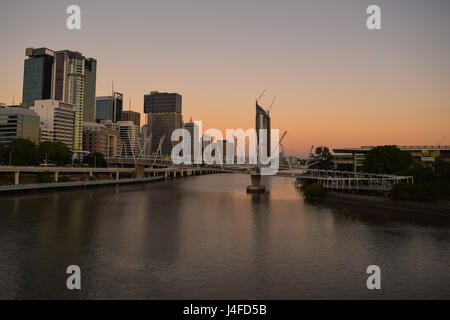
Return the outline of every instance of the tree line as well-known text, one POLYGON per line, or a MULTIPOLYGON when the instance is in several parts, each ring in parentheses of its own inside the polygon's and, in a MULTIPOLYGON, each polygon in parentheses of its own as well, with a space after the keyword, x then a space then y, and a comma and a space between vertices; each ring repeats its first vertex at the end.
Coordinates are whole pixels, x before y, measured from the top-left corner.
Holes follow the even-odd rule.
POLYGON ((37 166, 44 163, 57 166, 78 165, 86 165, 92 167, 106 167, 107 165, 106 161, 101 153, 87 154, 81 163, 72 160, 73 153, 67 146, 67 145, 61 142, 54 142, 46 141, 39 144, 36 144, 27 139, 15 139, 8 145, 0 145, 0 165, 25 166, 37 166))

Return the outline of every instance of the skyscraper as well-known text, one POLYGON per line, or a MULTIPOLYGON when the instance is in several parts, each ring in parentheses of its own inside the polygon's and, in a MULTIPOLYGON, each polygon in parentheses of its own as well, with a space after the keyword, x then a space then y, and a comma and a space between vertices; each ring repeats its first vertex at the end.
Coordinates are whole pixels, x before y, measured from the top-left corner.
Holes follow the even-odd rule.
POLYGON ((158 146, 162 137, 165 135, 161 148, 162 154, 167 156, 171 156, 172 148, 174 144, 171 140, 171 136, 173 131, 183 126, 182 117, 182 96, 176 93, 161 93, 154 91, 144 96, 144 111, 148 117, 148 127, 152 134, 151 151, 152 154, 157 152, 158 146))
POLYGON ((67 103, 73 105, 75 109, 75 123, 73 151, 82 151, 82 122, 95 122, 95 102, 96 80, 97 61, 92 58, 85 58, 81 53, 65 50, 56 52, 45 48, 33 49, 35 48, 26 48, 27 59, 25 60, 23 94, 23 106, 28 107, 34 105, 34 100, 46 100, 51 99, 67 103))
POLYGON ((52 82, 53 68, 55 52, 46 48, 41 48, 37 49, 31 48, 27 48, 25 54, 29 58, 25 59, 24 66, 23 92, 22 101, 24 107, 28 107, 34 105, 34 100, 43 100, 50 99, 52 94, 52 82))
MULTIPOLYGON (((266 129, 267 131, 267 141, 266 139, 267 144, 266 153, 267 157, 270 157, 272 152, 271 147, 271 132, 270 115, 268 111, 265 111, 256 101, 256 125, 255 125, 257 136, 257 143, 259 147, 260 139, 260 129, 266 129)), ((259 151, 258 153, 258 158, 259 156, 259 151)))
POLYGON ((112 96, 102 96, 96 98, 96 108, 95 121, 100 122, 104 120, 108 120, 114 122, 121 121, 122 117, 123 101, 123 94, 116 92, 114 92, 112 96))
POLYGON ((131 121, 137 126, 140 128, 140 113, 133 111, 123 111, 122 114, 122 121, 131 121))
POLYGON ((96 60, 92 58, 86 59, 81 53, 65 50, 56 52, 55 56, 55 60, 53 88, 53 95, 55 100, 59 100, 74 105, 75 109, 74 151, 82 151, 82 123, 85 118, 84 114, 86 111, 86 122, 94 121, 93 114, 95 114, 95 96, 96 60))
POLYGON ((83 122, 95 122, 96 111, 95 106, 96 108, 96 103, 95 99, 96 93, 96 83, 97 65, 97 61, 91 58, 89 59, 85 59, 85 65, 84 63, 85 73, 85 85, 84 90, 83 113, 83 122))

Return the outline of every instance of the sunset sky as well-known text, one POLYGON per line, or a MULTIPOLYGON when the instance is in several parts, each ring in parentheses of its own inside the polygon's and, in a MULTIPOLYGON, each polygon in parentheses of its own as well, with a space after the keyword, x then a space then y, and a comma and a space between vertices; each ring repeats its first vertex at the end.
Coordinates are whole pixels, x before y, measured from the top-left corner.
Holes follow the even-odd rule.
POLYGON ((304 0, 216 0, 162 1, 140 0, 119 1, 113 0, 29 1, 17 0, 0 2, 0 38, 1 42, 0 65, 0 102, 11 104, 14 95, 17 103, 21 101, 25 47, 45 47, 55 50, 70 49, 98 59, 97 96, 110 94, 112 80, 116 90, 124 94, 126 110, 131 97, 131 110, 143 112, 143 95, 151 91, 177 92, 183 95, 183 120, 202 120, 204 128, 249 128, 254 126, 255 100, 266 88, 261 104, 269 106, 275 93, 278 98, 272 110, 272 127, 289 131, 287 140, 292 148, 306 150, 311 144, 335 147, 354 147, 364 145, 396 144, 400 145, 450 143, 450 1, 384 0, 304 0), (80 5, 82 12, 82 30, 72 32, 66 28, 66 7, 72 4, 80 5), (366 9, 369 4, 379 4, 382 15, 382 30, 369 31, 366 27, 366 9))

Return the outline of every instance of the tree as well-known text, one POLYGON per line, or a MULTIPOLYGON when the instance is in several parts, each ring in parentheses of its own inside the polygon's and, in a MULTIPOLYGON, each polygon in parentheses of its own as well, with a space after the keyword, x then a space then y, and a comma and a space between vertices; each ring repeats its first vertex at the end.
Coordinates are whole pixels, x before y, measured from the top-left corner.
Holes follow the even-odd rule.
POLYGON ((68 164, 71 164, 72 160, 72 153, 65 143, 59 142, 53 142, 47 141, 42 143, 37 147, 39 161, 43 162, 47 161, 50 163, 60 166, 68 164))
POLYGON ((324 169, 328 170, 333 168, 333 157, 329 150, 329 148, 325 146, 320 146, 315 149, 314 162, 316 162, 315 168, 324 169))
POLYGON ((102 153, 93 153, 93 154, 89 154, 84 157, 83 159, 83 163, 88 165, 90 167, 104 168, 107 167, 107 163, 102 153))
POLYGON ((369 152, 365 158, 363 165, 363 170, 364 172, 380 174, 395 174, 399 172, 408 168, 413 165, 413 159, 410 153, 405 151, 400 150, 397 146, 393 145, 387 145, 385 146, 378 146, 374 148, 369 152))
MULTIPOLYGON (((11 142, 7 151, 8 158, 11 154, 11 164, 18 166, 32 166, 37 164, 38 160, 37 148, 36 144, 31 141, 27 139, 16 139, 11 142)), ((9 164, 9 158, 8 161, 9 164)))
POLYGON ((9 164, 9 160, 8 159, 9 155, 8 146, 4 145, 0 145, 0 165, 5 165, 9 164))

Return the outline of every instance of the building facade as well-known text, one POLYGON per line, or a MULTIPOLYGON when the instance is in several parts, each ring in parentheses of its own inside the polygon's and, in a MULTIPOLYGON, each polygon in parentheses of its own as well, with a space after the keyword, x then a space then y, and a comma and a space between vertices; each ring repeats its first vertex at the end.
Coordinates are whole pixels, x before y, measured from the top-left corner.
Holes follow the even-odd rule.
POLYGON ((121 141, 118 130, 113 129, 109 128, 104 124, 95 123, 89 122, 84 122, 83 125, 83 147, 85 151, 92 153, 99 153, 103 154, 106 159, 118 156, 120 155, 120 149, 121 141))
POLYGON ((86 58, 80 53, 67 50, 57 51, 53 51, 46 48, 28 48, 26 51, 27 59, 25 60, 24 75, 23 98, 23 106, 28 107, 32 106, 36 100, 47 100, 51 99, 64 102, 73 105, 75 110, 75 121, 73 151, 82 151, 82 121, 91 122, 95 121, 95 100, 97 61, 92 58, 86 58))
POLYGON ((169 156, 175 143, 171 141, 171 136, 173 131, 183 127, 182 114, 182 96, 176 93, 160 93, 155 91, 144 96, 144 111, 147 115, 148 119, 147 123, 149 131, 152 135, 151 150, 152 154, 156 153, 161 140, 164 137, 161 147, 162 155, 169 156))
MULTIPOLYGON (((442 146, 439 145, 435 146, 398 146, 399 149, 406 152, 409 152, 416 163, 426 166, 431 164, 437 159, 441 159, 445 161, 450 161, 450 146, 442 146)), ((336 148, 332 151, 339 156, 347 155, 347 156, 351 157, 352 164, 354 172, 361 171, 363 166, 366 155, 375 147, 372 146, 362 146, 359 148, 336 148)))
POLYGON ((96 60, 92 58, 85 58, 81 53, 64 50, 56 52, 55 57, 55 67, 53 86, 54 84, 53 95, 55 100, 63 101, 74 105, 75 109, 74 150, 77 151, 82 151, 82 125, 83 121, 88 122, 94 121, 92 114, 95 114, 95 89, 96 67, 96 60))
POLYGON ((139 127, 135 125, 132 121, 122 121, 118 122, 121 141, 122 142, 121 151, 121 155, 125 157, 136 157, 140 154, 139 145, 139 127))
POLYGON ((34 104, 30 109, 34 111, 40 116, 40 142, 49 141, 61 142, 67 145, 70 150, 73 150, 74 141, 75 117, 75 110, 73 105, 59 101, 53 100, 36 100, 34 104))
POLYGON ((102 96, 96 98, 96 108, 95 121, 99 123, 105 120, 110 121, 115 123, 116 122, 121 121, 122 117, 123 105, 123 94, 116 92, 114 92, 112 96, 102 96))
POLYGON ((12 140, 21 138, 29 140, 37 144, 39 143, 39 139, 40 133, 39 134, 40 121, 39 116, 33 111, 26 108, 18 107, 9 107, 0 109, 0 144, 9 144, 12 140))
POLYGON ((52 95, 52 81, 55 52, 46 48, 41 48, 37 49, 31 48, 27 48, 25 53, 27 57, 24 63, 23 94, 22 99, 23 107, 28 107, 34 105, 35 100, 43 100, 50 99, 52 95))
MULTIPOLYGON (((271 125, 270 120, 271 122, 270 116, 268 111, 265 111, 256 101, 256 122, 255 126, 257 135, 257 145, 259 146, 261 140, 260 133, 260 129, 266 129, 267 131, 267 140, 266 138, 267 146, 265 151, 266 157, 270 157, 272 152, 271 147, 271 125)), ((259 151, 258 153, 258 158, 259 156, 259 151)))
POLYGON ((123 111, 121 121, 132 121, 136 126, 141 127, 140 122, 140 113, 133 111, 123 111))

